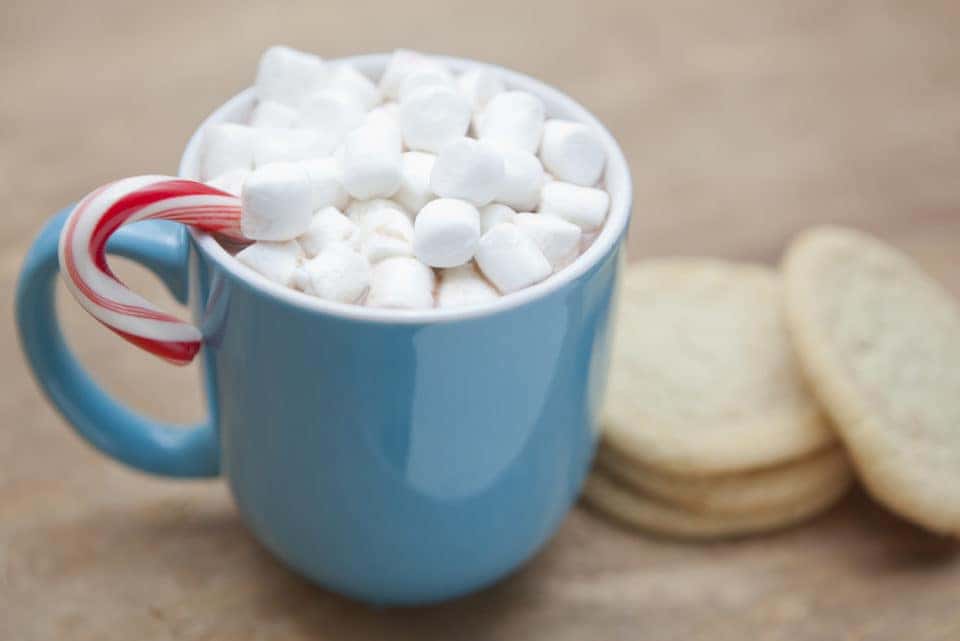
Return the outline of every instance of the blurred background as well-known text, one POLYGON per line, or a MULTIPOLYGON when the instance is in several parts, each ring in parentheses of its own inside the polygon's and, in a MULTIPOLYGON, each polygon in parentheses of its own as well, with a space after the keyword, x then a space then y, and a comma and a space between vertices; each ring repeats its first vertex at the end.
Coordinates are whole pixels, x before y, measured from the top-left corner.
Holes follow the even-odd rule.
MULTIPOLYGON (((210 111, 250 83, 263 48, 280 42, 329 57, 406 48, 487 60, 531 74, 569 93, 598 115, 618 138, 632 167, 636 195, 630 241, 631 259, 670 254, 709 255, 774 262, 791 235, 813 223, 836 222, 865 228, 899 245, 960 295, 960 5, 954 0, 792 0, 380 1, 260 3, 170 0, 163 2, 4 0, 0 6, 0 87, 0 282, 6 314, 0 344, 0 639, 193 639, 516 638, 741 639, 761 628, 777 639, 960 639, 960 619, 955 610, 960 568, 935 542, 855 498, 823 523, 771 539, 718 546, 684 546, 639 539, 576 510, 547 551, 517 577, 487 593, 443 608, 399 613, 374 612, 315 589, 272 562, 242 529, 220 483, 179 484, 149 479, 107 461, 79 442, 42 398, 24 366, 12 326, 13 283, 28 245, 47 217, 109 179, 135 174, 174 172, 187 137, 210 111)), ((138 409, 167 420, 194 421, 203 415, 196 369, 174 369, 127 346, 83 315, 72 301, 62 301, 69 340, 106 386, 138 409)), ((124 264, 120 274, 152 298, 165 300, 156 281, 124 264)))

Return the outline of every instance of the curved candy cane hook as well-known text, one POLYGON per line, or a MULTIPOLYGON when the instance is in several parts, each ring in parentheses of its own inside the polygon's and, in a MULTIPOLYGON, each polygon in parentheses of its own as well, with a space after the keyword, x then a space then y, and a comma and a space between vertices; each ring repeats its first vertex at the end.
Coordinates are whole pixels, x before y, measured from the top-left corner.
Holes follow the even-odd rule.
POLYGON ((86 311, 107 327, 130 342, 175 364, 182 365, 189 363, 200 349, 203 337, 197 328, 161 311, 141 296, 128 289, 113 273, 106 262, 105 250, 108 238, 121 226, 143 220, 169 220, 242 239, 240 228, 241 203, 238 197, 199 182, 172 177, 151 175, 127 178, 102 186, 82 199, 68 217, 59 238, 59 260, 62 274, 71 293, 86 311))

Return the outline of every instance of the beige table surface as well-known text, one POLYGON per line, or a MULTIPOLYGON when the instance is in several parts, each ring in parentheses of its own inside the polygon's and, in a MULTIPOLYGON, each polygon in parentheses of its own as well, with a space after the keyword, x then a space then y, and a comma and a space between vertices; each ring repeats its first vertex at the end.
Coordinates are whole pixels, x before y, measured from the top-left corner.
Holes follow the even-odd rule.
MULTIPOLYGON (((631 256, 704 253, 774 262, 790 235, 811 223, 829 221, 859 225, 898 243, 960 294, 960 5, 955 1, 594 1, 351 2, 239 3, 2 0, 0 11, 0 274, 5 312, 0 349, 0 640, 297 640, 410 639, 877 640, 942 641, 960 639, 960 560, 957 547, 895 520, 858 494, 810 526, 768 538, 715 545, 681 545, 634 536, 578 507, 544 551, 517 575, 482 594, 441 607, 396 611, 373 610, 315 588, 273 562, 242 527, 221 482, 177 483, 145 477, 101 458, 72 434, 41 397, 25 368, 11 324, 14 279, 27 245, 47 216, 109 178, 174 170, 182 145, 199 119, 249 81, 261 48, 279 40, 331 56, 408 46, 490 60, 539 76, 576 96, 608 123, 629 156, 637 189, 631 256)), ((172 368, 128 348, 63 301, 70 340, 106 386, 139 409, 167 419, 199 419, 198 371, 172 368)), ((158 295, 157 283, 126 267, 121 271, 148 294, 158 295)))

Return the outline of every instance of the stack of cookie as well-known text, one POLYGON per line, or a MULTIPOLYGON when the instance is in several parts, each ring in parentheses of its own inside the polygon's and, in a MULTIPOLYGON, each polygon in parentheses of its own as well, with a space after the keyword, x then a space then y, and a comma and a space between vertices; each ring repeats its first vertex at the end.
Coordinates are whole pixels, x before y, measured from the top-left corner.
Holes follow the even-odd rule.
POLYGON ((859 232, 823 227, 803 235, 788 251, 782 274, 763 266, 702 259, 665 259, 633 264, 624 274, 602 442, 584 497, 596 508, 645 531, 682 538, 712 538, 748 535, 799 523, 829 508, 847 492, 856 473, 878 499, 904 516, 938 531, 960 533, 960 311, 949 295, 898 252, 859 232))

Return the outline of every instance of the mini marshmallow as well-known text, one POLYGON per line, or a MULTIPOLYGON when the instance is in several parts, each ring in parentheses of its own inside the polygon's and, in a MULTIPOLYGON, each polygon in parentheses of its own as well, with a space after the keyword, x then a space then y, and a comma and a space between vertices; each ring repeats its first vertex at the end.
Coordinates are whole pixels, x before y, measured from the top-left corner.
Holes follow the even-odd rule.
POLYGON ((366 76, 348 64, 339 64, 331 71, 326 87, 332 91, 341 93, 347 96, 357 104, 365 111, 370 110, 381 102, 381 93, 378 87, 366 76))
POLYGON ((544 167, 559 180, 583 186, 594 186, 599 180, 606 162, 606 153, 600 138, 591 128, 584 124, 565 120, 552 119, 545 122, 540 150, 540 154, 544 167))
POLYGON ((498 73, 490 69, 477 67, 463 73, 458 79, 458 86, 461 92, 471 103, 475 110, 482 110, 493 97, 505 91, 505 86, 498 73))
POLYGON ((202 176, 206 179, 214 179, 225 173, 235 170, 249 170, 253 168, 254 162, 254 151, 257 131, 244 125, 229 123, 223 123, 210 126, 204 129, 203 140, 204 148, 201 171, 202 176))
POLYGON ((342 172, 339 161, 332 157, 309 159, 301 163, 306 169, 310 177, 312 189, 312 209, 316 211, 331 206, 343 211, 349 201, 349 196, 342 184, 342 172))
POLYGON ((259 241, 252 244, 235 254, 238 261, 274 282, 288 287, 292 284, 294 274, 298 266, 303 259, 303 253, 300 246, 296 241, 274 242, 259 241))
POLYGON ((582 233, 580 228, 576 225, 558 217, 548 214, 520 213, 515 216, 515 223, 520 230, 538 246, 551 265, 554 272, 569 264, 577 257, 582 233))
POLYGON ((309 93, 322 87, 327 79, 327 68, 320 57, 284 46, 273 46, 266 50, 260 60, 255 86, 256 95, 261 101, 274 100, 292 107, 296 108, 309 93))
POLYGON ((414 227, 407 215, 399 209, 394 207, 382 207, 369 212, 362 220, 360 226, 362 241, 362 252, 372 264, 385 259, 397 256, 413 256, 414 227))
POLYGON ((239 197, 241 193, 243 183, 246 178, 251 172, 246 169, 237 169, 225 173, 212 180, 207 181, 207 184, 226 192, 239 197))
POLYGON ((430 86, 436 86, 454 89, 455 85, 453 77, 448 70, 441 66, 434 67, 426 67, 412 71, 406 75, 401 83, 398 96, 400 103, 412 96, 414 92, 422 88, 430 86))
POLYGON ((380 89, 384 96, 394 99, 398 99, 401 86, 406 76, 415 71, 426 69, 438 69, 445 70, 442 64, 422 54, 410 50, 398 49, 392 55, 380 80, 380 89))
POLYGON ((533 153, 539 148, 542 134, 545 115, 544 103, 537 97, 524 91, 506 91, 493 97, 477 118, 477 130, 478 138, 498 145, 511 146, 533 153))
POLYGON ((495 200, 521 211, 533 211, 540 202, 541 190, 545 180, 544 170, 539 159, 529 152, 513 148, 500 148, 504 164, 504 179, 495 200))
POLYGON ((364 257, 347 245, 340 243, 333 243, 297 270, 294 276, 294 284, 305 293, 326 300, 347 303, 357 302, 369 288, 371 280, 371 272, 369 263, 364 257))
POLYGON ((333 243, 353 244, 359 240, 359 227, 351 221, 337 208, 329 206, 321 209, 312 216, 310 224, 305 233, 299 236, 297 240, 308 258, 312 258, 316 256, 333 243))
POLYGON ((481 230, 481 234, 484 234, 498 224, 504 222, 513 223, 517 214, 513 209, 505 205, 497 203, 491 203, 479 209, 481 230))
POLYGON ((372 213, 383 208, 399 210, 409 217, 411 216, 403 210, 402 206, 392 200, 380 198, 374 199, 353 201, 345 211, 346 215, 357 225, 361 225, 366 218, 372 213))
POLYGON ((535 243, 522 232, 515 224, 502 223, 495 226, 480 238, 476 257, 478 265, 483 273, 502 293, 507 294, 525 288, 546 278, 553 272, 550 263, 535 243))
POLYGON ((599 235, 600 231, 593 231, 595 232, 582 233, 581 238, 579 249, 580 254, 584 253, 589 248, 599 235))
POLYGON ((402 173, 400 187, 392 198, 409 211, 418 212, 435 196, 430 187, 430 177, 437 157, 431 153, 411 151, 402 154, 402 173))
POLYGON ((438 307, 444 308, 474 306, 491 302, 500 296, 496 289, 489 284, 474 268, 472 263, 460 266, 441 270, 440 283, 437 291, 436 302, 438 307))
POLYGON ((435 284, 434 271, 415 258, 409 257, 393 257, 382 261, 374 265, 371 271, 371 286, 365 303, 371 307, 405 309, 422 309, 434 307, 433 292, 435 284))
POLYGON ((471 107, 469 101, 455 90, 440 86, 427 86, 416 91, 400 104, 399 121, 403 139, 408 148, 415 150, 437 152, 448 143, 465 136, 469 127, 471 116, 471 107))
POLYGON ((467 201, 448 198, 442 198, 429 202, 416 216, 414 226, 414 249, 418 258, 426 264, 435 267, 454 267, 470 261, 476 252, 480 234, 479 211, 467 201))
POLYGON ((325 89, 311 94, 305 99, 300 110, 298 122, 299 126, 316 130, 326 137, 335 140, 335 145, 339 143, 347 133, 363 124, 366 118, 366 110, 354 100, 341 92, 325 89))
POLYGON ((270 128, 268 129, 257 129, 254 147, 254 165, 258 167, 275 162, 293 162, 305 160, 312 158, 328 156, 332 151, 337 142, 337 138, 312 129, 300 128, 270 128))
POLYGON ((402 174, 401 145, 398 137, 388 134, 388 128, 364 125, 351 132, 345 137, 342 162, 344 186, 351 196, 357 199, 368 199, 376 197, 389 197, 399 189, 402 174))
POLYGON ((250 120, 250 126, 257 128, 288 128, 293 126, 299 115, 296 110, 279 102, 272 100, 263 100, 258 102, 252 113, 250 120))
MULTIPOLYGON (((369 204, 357 218, 356 222, 363 233, 368 234, 376 232, 381 227, 387 225, 395 225, 410 231, 403 233, 412 240, 413 224, 409 216, 401 207, 392 201, 386 200, 377 200, 375 201, 361 201, 369 204)), ((357 215, 358 209, 351 208, 351 215, 357 215)))
POLYGON ((342 176, 342 169, 344 156, 345 144, 346 143, 342 142, 336 146, 333 152, 329 157, 333 157, 341 168, 341 178, 342 176))
POLYGON ((585 232, 596 230, 602 225, 610 204, 609 194, 604 190, 581 186, 561 181, 546 182, 541 191, 541 201, 538 211, 555 215, 577 225, 585 232))
POLYGON ((367 237, 360 248, 371 264, 375 264, 389 258, 405 256, 412 257, 414 253, 412 245, 410 241, 396 233, 391 233, 391 230, 386 230, 367 237))
POLYGON ((388 102, 374 108, 367 113, 365 123, 371 126, 377 126, 390 127, 395 129, 399 137, 399 111, 400 107, 399 103, 393 102, 388 102))
POLYGON ((241 231, 245 237, 254 240, 283 241, 295 239, 307 230, 312 218, 312 190, 309 174, 302 165, 291 163, 274 163, 257 169, 250 174, 244 182, 241 197, 241 231))
POLYGON ((501 155, 493 146, 468 138, 461 138, 444 146, 438 155, 430 177, 430 188, 436 194, 445 198, 456 198, 466 200, 478 206, 482 206, 491 202, 500 191, 504 180, 504 163, 501 155))

